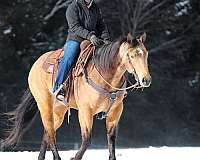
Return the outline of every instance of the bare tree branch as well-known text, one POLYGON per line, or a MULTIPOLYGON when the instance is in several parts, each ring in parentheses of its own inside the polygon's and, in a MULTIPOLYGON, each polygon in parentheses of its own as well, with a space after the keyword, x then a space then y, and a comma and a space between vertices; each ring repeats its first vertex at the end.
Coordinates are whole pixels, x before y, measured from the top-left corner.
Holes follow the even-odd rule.
POLYGON ((200 19, 200 15, 198 16, 197 17, 193 22, 194 23, 192 23, 181 33, 184 34, 188 31, 193 27, 197 24, 195 23, 198 23, 200 19))
POLYGON ((49 14, 47 14, 44 18, 45 21, 49 20, 50 18, 54 16, 57 11, 68 6, 71 2, 71 0, 65 0, 67 1, 64 0, 64 3, 63 0, 59 0, 55 5, 49 14))
POLYGON ((145 17, 149 15, 154 11, 158 9, 158 8, 162 6, 170 0, 165 0, 163 1, 158 4, 154 6, 150 9, 146 11, 147 12, 142 15, 144 16, 141 16, 139 22, 143 21, 145 17))
POLYGON ((149 50, 149 52, 154 53, 155 52, 159 52, 157 51, 161 50, 172 47, 174 45, 178 46, 176 45, 178 45, 177 42, 180 44, 182 41, 183 43, 182 38, 183 37, 179 37, 172 39, 168 41, 166 41, 163 43, 154 48, 149 50))

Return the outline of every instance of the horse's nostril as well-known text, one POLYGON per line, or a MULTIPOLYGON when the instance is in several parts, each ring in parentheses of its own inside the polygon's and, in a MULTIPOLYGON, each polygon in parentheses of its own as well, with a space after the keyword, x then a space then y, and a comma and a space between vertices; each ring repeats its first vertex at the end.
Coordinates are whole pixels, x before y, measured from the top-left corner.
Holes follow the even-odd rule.
POLYGON ((146 79, 144 77, 142 80, 143 85, 146 81, 146 79))

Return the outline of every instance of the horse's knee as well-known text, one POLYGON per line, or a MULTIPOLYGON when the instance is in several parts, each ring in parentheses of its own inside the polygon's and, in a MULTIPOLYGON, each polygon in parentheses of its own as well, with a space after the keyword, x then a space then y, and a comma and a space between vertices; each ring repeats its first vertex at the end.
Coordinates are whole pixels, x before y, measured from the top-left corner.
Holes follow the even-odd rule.
POLYGON ((113 135, 114 130, 115 131, 117 124, 118 123, 112 122, 106 122, 106 124, 107 134, 112 135, 113 135))
POLYGON ((123 109, 123 104, 119 104, 115 109, 111 111, 106 120, 106 124, 107 132, 108 134, 112 135, 116 128, 120 119, 123 109))

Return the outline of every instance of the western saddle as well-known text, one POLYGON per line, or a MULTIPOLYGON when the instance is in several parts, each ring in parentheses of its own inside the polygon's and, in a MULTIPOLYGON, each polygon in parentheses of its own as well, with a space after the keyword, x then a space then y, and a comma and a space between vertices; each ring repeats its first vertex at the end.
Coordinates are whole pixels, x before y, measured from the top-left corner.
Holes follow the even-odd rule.
MULTIPOLYGON (((92 56, 95 49, 95 48, 91 43, 91 42, 86 40, 82 42, 80 46, 81 49, 80 54, 76 62, 73 66, 68 74, 64 83, 63 82, 65 92, 66 90, 66 95, 65 99, 67 102, 70 95, 71 88, 73 87, 73 83, 74 78, 81 75, 84 68, 88 63, 89 60, 92 56)), ((44 62, 42 67, 45 72, 51 74, 52 76, 52 86, 54 85, 57 75, 59 64, 61 60, 64 55, 64 49, 57 49, 59 50, 52 51, 49 56, 48 56, 44 62)))

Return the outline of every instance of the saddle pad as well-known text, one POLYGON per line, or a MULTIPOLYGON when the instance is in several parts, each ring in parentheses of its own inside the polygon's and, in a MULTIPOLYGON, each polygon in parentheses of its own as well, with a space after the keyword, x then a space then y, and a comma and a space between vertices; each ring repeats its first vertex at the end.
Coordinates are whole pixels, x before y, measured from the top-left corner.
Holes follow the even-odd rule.
MULTIPOLYGON (((81 68, 85 67, 88 61, 92 55, 94 48, 90 41, 85 40, 85 41, 82 42, 80 46, 81 50, 80 54, 74 68, 70 71, 74 72, 72 74, 74 78, 74 76, 78 76, 82 73, 82 69, 81 68)), ((64 49, 59 49, 57 50, 51 52, 51 53, 44 62, 42 66, 43 70, 48 73, 52 74, 52 81, 54 81, 56 76, 58 67, 60 60, 64 55, 64 49)))
POLYGON ((57 67, 60 60, 63 56, 64 55, 64 51, 63 49, 59 49, 55 51, 52 51, 52 52, 47 58, 44 62, 42 66, 42 67, 45 72, 53 74, 55 70, 55 67, 57 67))

